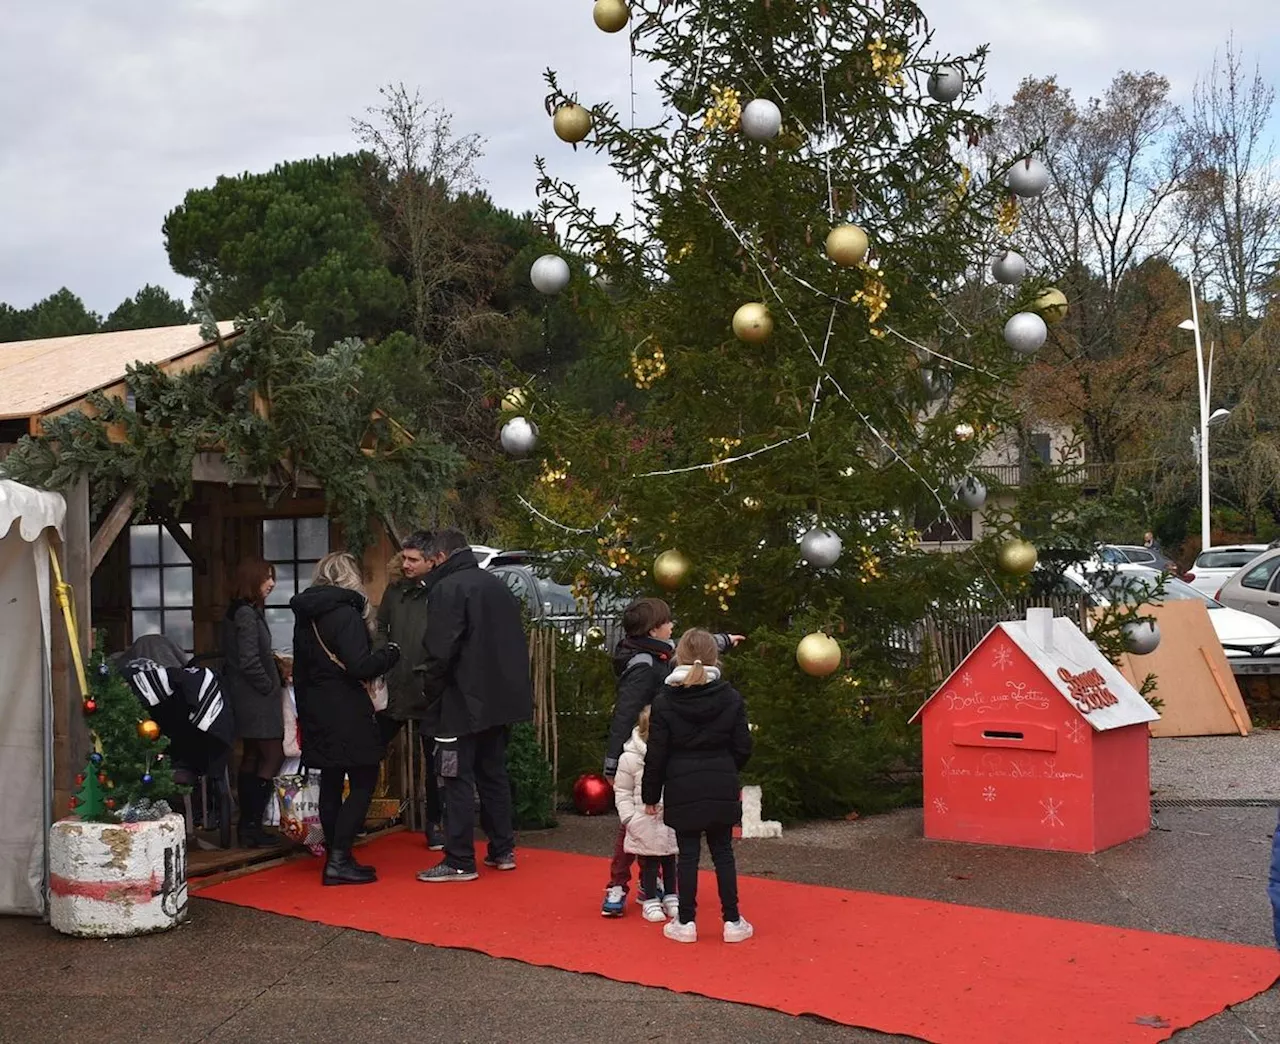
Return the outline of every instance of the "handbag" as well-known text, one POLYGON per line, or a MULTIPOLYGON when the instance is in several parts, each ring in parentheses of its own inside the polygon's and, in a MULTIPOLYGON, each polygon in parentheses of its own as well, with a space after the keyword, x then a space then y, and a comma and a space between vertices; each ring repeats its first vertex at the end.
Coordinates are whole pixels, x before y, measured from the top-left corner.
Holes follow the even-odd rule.
MULTIPOLYGON (((385 680, 379 676, 379 678, 361 683, 364 687, 372 702, 374 710, 378 712, 386 710, 388 703, 388 693, 385 680)), ((313 631, 321 647, 329 659, 345 673, 349 673, 346 667, 338 657, 332 653, 322 639, 315 622, 312 622, 313 631)))
POLYGON ((304 845, 317 857, 325 852, 324 835, 319 814, 319 774, 310 770, 294 774, 277 776, 273 781, 279 804, 279 828, 281 833, 291 840, 304 845))

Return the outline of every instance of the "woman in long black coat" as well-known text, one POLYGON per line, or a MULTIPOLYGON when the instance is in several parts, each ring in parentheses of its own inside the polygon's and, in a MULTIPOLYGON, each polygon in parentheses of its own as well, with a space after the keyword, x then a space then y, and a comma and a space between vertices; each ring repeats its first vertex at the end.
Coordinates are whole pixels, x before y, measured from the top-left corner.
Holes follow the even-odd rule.
POLYGON ((236 572, 233 593, 222 624, 222 689, 231 703, 237 735, 243 745, 238 780, 239 822, 237 832, 240 846, 253 848, 271 844, 271 838, 262 831, 262 818, 271 793, 272 781, 284 761, 283 738, 282 683, 272 650, 272 638, 264 613, 265 601, 275 586, 274 567, 259 558, 241 560, 236 572))
POLYGON ((383 675, 399 658, 399 647, 392 643, 375 650, 371 640, 372 609, 364 592, 360 564, 348 553, 332 553, 317 563, 312 586, 294 597, 290 603, 295 615, 294 651, 294 683, 301 734, 303 763, 310 769, 320 769, 320 814, 328 852, 323 875, 324 884, 369 883, 377 878, 373 870, 354 861, 350 850, 367 812, 385 749, 370 693, 365 685, 383 675), (341 794, 346 780, 351 785, 345 802, 341 794))

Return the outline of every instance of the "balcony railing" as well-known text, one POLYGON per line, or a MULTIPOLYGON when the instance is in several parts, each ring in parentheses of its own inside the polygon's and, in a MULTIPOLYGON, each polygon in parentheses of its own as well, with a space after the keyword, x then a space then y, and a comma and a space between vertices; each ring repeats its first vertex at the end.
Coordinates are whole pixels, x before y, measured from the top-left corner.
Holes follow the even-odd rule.
MULTIPOLYGON (((1113 476, 1114 468, 1108 464, 1072 463, 1047 465, 1047 470, 1059 484, 1080 486, 1087 489, 1097 489, 1109 483, 1113 476)), ((1034 463, 1018 464, 976 465, 974 471, 986 475, 996 487, 1014 488, 1029 484, 1037 473, 1046 466, 1034 463)))

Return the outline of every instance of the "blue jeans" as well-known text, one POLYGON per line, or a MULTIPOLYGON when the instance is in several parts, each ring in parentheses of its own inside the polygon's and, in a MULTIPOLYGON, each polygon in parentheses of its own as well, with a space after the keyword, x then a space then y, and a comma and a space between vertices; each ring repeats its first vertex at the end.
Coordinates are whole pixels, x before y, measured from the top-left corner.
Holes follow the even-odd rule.
POLYGON ((1268 895, 1273 909, 1273 928, 1277 944, 1280 947, 1280 825, 1278 825, 1273 839, 1268 888, 1268 895))

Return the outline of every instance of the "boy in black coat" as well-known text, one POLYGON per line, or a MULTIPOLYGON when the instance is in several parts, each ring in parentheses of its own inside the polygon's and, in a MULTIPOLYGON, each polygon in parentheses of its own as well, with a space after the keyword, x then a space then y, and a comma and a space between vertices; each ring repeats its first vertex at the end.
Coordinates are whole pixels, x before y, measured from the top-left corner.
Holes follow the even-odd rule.
MULTIPOLYGON (((617 680, 616 698, 610 728, 603 774, 612 781, 625 743, 630 736, 642 711, 660 691, 671 669, 675 646, 671 640, 673 624, 670 608, 661 598, 641 598, 627 607, 621 618, 625 635, 614 651, 613 664, 617 680)), ((627 829, 620 823, 611 862, 610 879, 601 911, 604 917, 622 917, 625 911, 634 857, 623 849, 627 829)), ((715 634, 717 648, 723 652, 739 644, 743 635, 715 634)))

